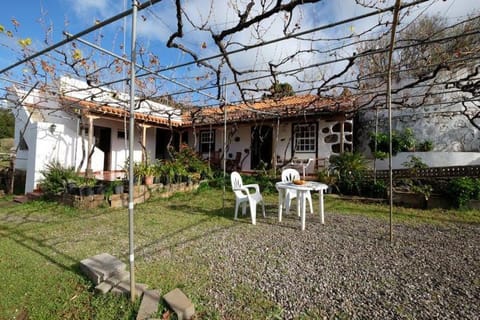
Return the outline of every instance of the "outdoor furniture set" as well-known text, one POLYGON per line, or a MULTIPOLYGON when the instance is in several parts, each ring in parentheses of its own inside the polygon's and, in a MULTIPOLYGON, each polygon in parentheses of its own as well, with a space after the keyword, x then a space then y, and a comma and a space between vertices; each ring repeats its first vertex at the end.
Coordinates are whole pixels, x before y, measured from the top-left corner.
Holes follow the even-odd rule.
MULTIPOLYGON (((286 214, 288 214, 290 209, 292 200, 297 198, 297 214, 301 220, 301 231, 305 230, 306 212, 306 202, 309 202, 310 213, 314 214, 312 202, 311 191, 318 191, 319 195, 319 210, 321 222, 324 225, 324 208, 323 193, 327 190, 328 186, 322 183, 310 181, 300 180, 300 175, 298 171, 289 167, 282 172, 282 181, 276 183, 276 188, 278 191, 278 219, 281 223, 283 209, 285 206, 286 214)), ((248 204, 250 211, 252 224, 256 225, 256 212, 258 203, 262 206, 262 213, 265 218, 265 210, 264 201, 258 184, 250 184, 244 185, 241 177, 239 173, 235 171, 231 173, 231 186, 236 198, 235 207, 234 219, 237 219, 239 206, 242 205, 242 214, 245 215, 248 204)))

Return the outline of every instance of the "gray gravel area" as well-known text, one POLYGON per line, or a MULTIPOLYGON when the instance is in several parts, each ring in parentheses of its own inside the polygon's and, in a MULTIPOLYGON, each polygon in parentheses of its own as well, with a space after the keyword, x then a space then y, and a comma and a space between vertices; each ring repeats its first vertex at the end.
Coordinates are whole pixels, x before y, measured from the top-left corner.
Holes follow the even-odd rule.
POLYGON ((241 305, 245 298, 238 300, 232 293, 232 288, 243 286, 257 290, 280 308, 280 319, 320 319, 479 319, 480 311, 480 226, 445 222, 441 225, 398 223, 394 225, 394 241, 390 244, 388 221, 358 216, 326 213, 325 226, 320 224, 318 216, 308 215, 305 231, 301 232, 298 218, 291 214, 280 223, 274 215, 264 218, 258 218, 256 227, 250 224, 248 216, 237 221, 238 227, 217 231, 201 239, 201 243, 192 244, 205 259, 205 267, 210 269, 216 284, 207 290, 208 299, 213 302, 224 318, 229 318, 229 308, 249 308, 249 305, 241 305))

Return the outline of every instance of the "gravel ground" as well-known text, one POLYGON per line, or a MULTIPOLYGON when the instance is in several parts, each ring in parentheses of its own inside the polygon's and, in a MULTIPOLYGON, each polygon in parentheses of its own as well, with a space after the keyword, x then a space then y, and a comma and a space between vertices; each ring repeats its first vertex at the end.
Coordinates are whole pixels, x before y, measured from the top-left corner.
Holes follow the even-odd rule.
POLYGON ((234 288, 254 288, 281 310, 279 318, 292 319, 299 317, 314 319, 480 319, 480 225, 455 224, 446 222, 441 225, 425 224, 414 225, 401 223, 394 225, 394 242, 390 244, 388 221, 356 216, 334 214, 326 212, 326 225, 320 225, 318 216, 308 215, 305 232, 300 231, 300 221, 293 215, 288 215, 280 224, 274 215, 257 219, 257 226, 250 225, 248 217, 241 218, 234 229, 218 230, 191 245, 204 257, 205 267, 210 269, 215 284, 208 289, 207 299, 211 301, 224 319, 229 319, 241 308, 249 308, 246 297, 237 298, 232 292, 234 288))

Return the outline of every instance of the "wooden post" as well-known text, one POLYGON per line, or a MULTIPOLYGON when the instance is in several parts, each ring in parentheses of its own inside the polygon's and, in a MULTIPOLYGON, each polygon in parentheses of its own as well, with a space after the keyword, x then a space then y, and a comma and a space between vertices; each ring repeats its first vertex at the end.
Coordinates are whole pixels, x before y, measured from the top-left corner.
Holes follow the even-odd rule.
POLYGON ((93 150, 94 146, 93 141, 93 133, 94 129, 93 126, 93 122, 94 120, 99 118, 98 116, 88 115, 87 116, 89 124, 88 139, 87 163, 87 165, 86 172, 87 176, 92 176, 93 172, 91 164, 91 158, 93 154, 93 150))
POLYGON ((146 130, 151 127, 151 126, 144 124, 140 124, 140 125, 142 128, 142 158, 143 162, 147 162, 148 158, 147 156, 146 141, 146 130))

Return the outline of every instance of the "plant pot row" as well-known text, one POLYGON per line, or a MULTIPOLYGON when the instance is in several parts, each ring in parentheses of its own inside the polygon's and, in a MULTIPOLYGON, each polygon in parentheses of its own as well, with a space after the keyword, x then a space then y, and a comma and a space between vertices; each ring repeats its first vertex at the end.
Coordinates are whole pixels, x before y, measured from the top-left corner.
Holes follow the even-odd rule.
POLYGON ((104 184, 100 184, 93 186, 77 186, 76 184, 72 183, 67 185, 67 193, 69 194, 81 196, 88 196, 96 194, 101 194, 105 193, 106 188, 104 184))

